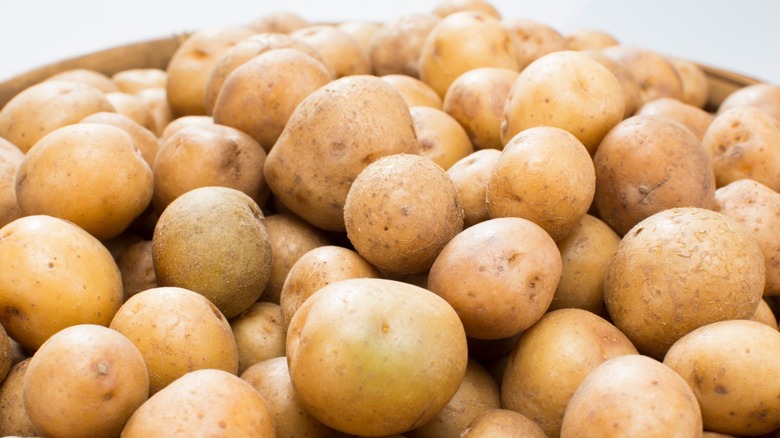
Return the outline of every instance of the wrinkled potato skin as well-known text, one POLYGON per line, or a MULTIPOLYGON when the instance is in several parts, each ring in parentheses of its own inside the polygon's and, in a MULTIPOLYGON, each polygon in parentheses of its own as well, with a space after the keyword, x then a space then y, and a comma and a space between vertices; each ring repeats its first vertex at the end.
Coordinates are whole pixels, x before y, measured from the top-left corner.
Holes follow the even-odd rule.
POLYGON ((395 74, 402 74, 415 78, 419 78, 419 60, 425 40, 433 28, 441 21, 441 17, 431 14, 405 14, 386 22, 374 35, 370 44, 370 58, 375 76, 381 76, 395 74))
POLYGON ((453 118, 442 110, 426 107, 411 107, 410 112, 413 120, 416 136, 420 147, 419 154, 432 160, 446 171, 456 162, 474 152, 474 148, 464 128, 453 118))
POLYGON ((500 157, 501 151, 494 149, 484 149, 473 153, 453 164, 447 171, 455 186, 458 191, 464 211, 464 229, 490 219, 486 198, 486 192, 488 180, 500 157))
POLYGON ((393 86, 402 97, 409 107, 418 106, 425 106, 437 109, 442 109, 442 99, 432 88, 420 80, 413 77, 401 74, 391 74, 380 77, 393 86))
POLYGON ((685 103, 677 99, 669 98, 659 98, 654 100, 647 102, 637 111, 636 115, 646 115, 662 117, 680 123, 692 132, 696 137, 701 142, 707 130, 714 119, 714 115, 705 111, 699 107, 685 103))
POLYGON ((463 432, 460 438, 502 437, 507 438, 546 438, 547 436, 541 428, 536 423, 519 413, 505 409, 495 409, 486 411, 476 417, 468 427, 463 432))
POLYGON ((773 84, 760 83, 746 86, 735 91, 725 98, 718 108, 718 114, 736 107, 750 106, 758 108, 770 114, 780 121, 780 86, 773 84))

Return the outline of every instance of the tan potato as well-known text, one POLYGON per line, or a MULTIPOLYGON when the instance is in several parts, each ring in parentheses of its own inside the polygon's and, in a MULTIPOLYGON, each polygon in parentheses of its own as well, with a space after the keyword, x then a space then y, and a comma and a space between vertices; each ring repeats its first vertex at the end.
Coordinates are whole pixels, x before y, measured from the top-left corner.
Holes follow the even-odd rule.
POLYGON ((294 213, 316 227, 331 231, 345 231, 343 206, 353 181, 366 166, 382 156, 400 153, 417 153, 418 147, 409 110, 402 98, 388 83, 377 77, 363 75, 346 77, 332 82, 311 94, 296 108, 277 142, 265 161, 264 175, 275 197, 294 213))
POLYGON ((623 91, 624 103, 625 105, 624 118, 634 115, 637 110, 642 104, 642 100, 639 83, 632 73, 621 63, 605 55, 600 50, 587 50, 581 52, 594 59, 607 68, 618 80, 623 91))
POLYGON ((182 129, 189 127, 208 127, 214 125, 214 121, 212 116, 200 115, 194 115, 190 116, 182 116, 170 121, 164 128, 159 140, 161 145, 172 136, 182 129))
POLYGON ((711 124, 702 141, 703 146, 711 158, 718 188, 740 179, 752 179, 763 184, 776 191, 780 191, 780 122, 768 113, 755 107, 746 106, 729 109, 718 114, 711 124))
POLYGON ((134 94, 146 89, 153 88, 158 88, 165 89, 167 84, 167 74, 164 70, 157 68, 130 68, 132 69, 122 70, 114 74, 110 77, 117 85, 120 91, 127 93, 134 94))
POLYGON ((313 25, 291 32, 290 36, 309 45, 318 52, 324 62, 332 70, 334 79, 352 75, 367 75, 371 73, 371 64, 360 45, 348 34, 331 25, 313 25))
POLYGON ((166 83, 167 98, 173 114, 177 116, 192 115, 203 115, 207 114, 205 106, 205 92, 207 83, 212 70, 217 62, 229 49, 240 41, 253 35, 254 31, 244 27, 215 27, 203 29, 191 34, 184 40, 171 57, 167 65, 166 71, 168 79, 166 83))
POLYGON ((145 102, 139 97, 133 94, 121 92, 116 92, 112 93, 106 93, 106 97, 112 105, 116 113, 124 115, 140 124, 145 128, 151 131, 156 131, 155 121, 150 112, 145 102))
POLYGON ((546 314, 529 329, 523 332, 512 352, 503 375, 501 394, 503 408, 516 411, 536 422, 548 436, 559 436, 566 406, 579 386, 589 373, 608 359, 624 355, 637 354, 637 350, 625 335, 603 318, 583 309, 561 309, 546 314))
POLYGON ((700 108, 704 108, 708 103, 710 95, 710 83, 708 77, 699 65, 691 61, 675 57, 667 56, 667 59, 675 70, 682 84, 682 93, 680 100, 687 104, 700 108))
POLYGON ((180 287, 192 290, 205 296, 229 319, 235 317, 259 299, 269 279, 271 263, 271 247, 261 210, 251 198, 242 192, 232 188, 211 186, 194 189, 179 197, 169 205, 161 215, 154 230, 152 251, 155 274, 159 285, 180 287))
POLYGON ((449 87, 444 97, 443 110, 455 119, 464 127, 476 149, 503 149, 504 143, 501 138, 501 124, 503 119, 505 102, 514 83, 519 75, 517 71, 507 69, 486 67, 471 70, 460 75, 449 87))
POLYGON ((22 211, 17 200, 15 185, 16 176, 19 167, 24 158, 24 153, 20 149, 10 142, 0 137, 0 228, 5 225, 22 216, 22 211))
POLYGON ((258 33, 275 33, 288 34, 296 30, 306 27, 310 25, 308 21, 297 13, 290 11, 278 11, 274 12, 268 12, 252 20, 248 25, 253 30, 258 33))
POLYGON ((532 62, 542 56, 550 53, 567 49, 566 38, 553 27, 538 21, 525 18, 515 17, 512 18, 503 18, 502 23, 508 31, 514 45, 517 57, 518 71, 522 71, 526 67, 532 62))
POLYGON ((125 301, 134 295, 145 290, 158 287, 154 270, 152 254, 152 240, 144 240, 132 245, 119 256, 117 264, 121 274, 123 287, 123 301, 125 301))
POLYGON ((428 288, 446 300, 458 314, 469 337, 484 339, 499 339, 514 336, 534 324, 546 311, 552 299, 561 274, 561 258, 554 241, 542 228, 530 221, 518 218, 498 218, 479 223, 465 230, 456 236, 445 246, 431 267, 428 279, 428 288))
POLYGON ((285 348, 286 332, 282 323, 280 305, 266 302, 257 302, 229 322, 237 344, 239 361, 238 374, 240 375, 251 366, 255 364, 271 358, 285 356, 285 348))
POLYGON ((696 106, 685 103, 677 99, 669 98, 658 98, 643 104, 636 113, 636 115, 645 115, 656 116, 664 118, 680 123, 692 132, 700 142, 701 142, 707 130, 714 119, 714 115, 696 106))
POLYGON ((718 114, 736 107, 752 106, 770 114, 780 121, 780 86, 773 84, 761 83, 746 86, 739 89, 728 95, 718 107, 718 114))
POLYGON ((35 429, 24 406, 24 401, 22 391, 25 373, 32 358, 27 358, 15 364, 0 385, 0 418, 4 419, 0 423, 0 433, 4 436, 10 436, 31 437, 36 435, 35 429))
POLYGON ((457 315, 443 299, 424 289, 397 281, 378 279, 349 279, 330 284, 311 296, 298 310, 290 323, 287 340, 287 356, 292 383, 301 405, 316 418, 334 428, 350 434, 379 436, 400 433, 423 425, 445 406, 456 392, 465 374, 468 359, 465 333, 457 315), (339 318, 341 323, 333 325, 333 318, 339 318))
POLYGON ((449 169, 454 163, 474 152, 474 148, 468 135, 462 126, 452 117, 442 110, 422 106, 424 107, 411 107, 410 111, 413 121, 416 135, 420 148, 419 154, 430 159, 445 170, 449 169))
POLYGON ((122 432, 124 438, 142 438, 154 436, 170 436, 179 434, 187 436, 219 436, 240 438, 259 437, 274 437, 275 433, 272 415, 264 399, 251 385, 234 375, 222 370, 212 369, 203 369, 188 373, 175 381, 158 393, 154 395, 133 414, 122 432))
POLYGON ((633 343, 641 353, 661 359, 672 344, 686 334, 699 327, 717 321, 732 319, 751 319, 761 299, 764 287, 765 265, 758 240, 747 228, 723 214, 700 208, 674 208, 657 213, 640 222, 624 236, 608 268, 603 291, 607 309, 614 323, 633 343), (689 291, 681 296, 680 291, 689 291))
POLYGON ((493 409, 484 412, 475 418, 472 422, 463 432, 459 438, 477 438, 497 436, 508 438, 543 438, 547 437, 543 430, 535 423, 526 417, 516 412, 505 409, 493 409))
POLYGON ((133 413, 149 397, 149 375, 141 353, 124 335, 100 325, 81 324, 66 328, 49 338, 34 355, 25 373, 22 391, 25 408, 37 433, 47 436, 80 436, 111 437, 118 436, 127 421, 133 413))
POLYGON ((347 236, 359 254, 379 269, 401 275, 425 272, 429 269, 442 249, 463 228, 463 212, 457 190, 445 171, 429 159, 413 154, 398 154, 381 158, 368 166, 359 174, 350 188, 344 207, 344 214, 347 236))
POLYGON ((327 245, 312 249, 301 256, 292 266, 281 290, 280 302, 283 325, 286 330, 296 311, 307 299, 321 288, 337 281, 355 278, 381 278, 379 271, 355 251, 337 246, 327 245))
POLYGON ((201 295, 187 289, 172 287, 159 287, 140 292, 127 300, 118 311, 111 322, 109 327, 125 335, 140 352, 148 369, 150 394, 155 394, 183 375, 196 369, 213 368, 236 374, 238 369, 238 356, 236 342, 228 322, 215 306, 201 295))
POLYGON ((104 93, 120 92, 118 85, 111 78, 100 72, 95 70, 84 68, 76 68, 63 71, 48 77, 46 80, 67 81, 82 83, 93 87, 104 93))
POLYGON ((467 11, 477 12, 485 14, 497 19, 501 19, 501 16, 498 10, 486 0, 440 0, 433 9, 433 13, 441 17, 445 17, 453 13, 467 11))
POLYGON ((337 24, 337 28, 351 37, 359 44, 368 60, 370 61, 371 42, 375 33, 381 28, 381 24, 368 21, 345 21, 337 24))
POLYGON ((126 116, 121 114, 109 112, 101 112, 87 116, 78 123, 102 123, 112 125, 121 129, 131 136, 134 144, 150 168, 153 166, 159 147, 160 143, 153 130, 148 129, 126 116))
POLYGON ((47 134, 61 127, 75 123, 87 116, 94 113, 106 111, 113 112, 113 107, 102 92, 91 86, 81 83, 69 81, 56 81, 52 80, 42 82, 27 88, 12 98, 0 111, 0 136, 11 142, 26 153, 36 143, 47 134))
POLYGON ((26 155, 18 169, 16 184, 17 199, 25 215, 46 214, 71 221, 99 239, 109 239, 120 234, 147 208, 152 197, 153 183, 152 171, 135 145, 131 136, 121 129, 107 124, 79 124, 58 128, 40 140, 26 155))
POLYGON ((213 115, 215 123, 237 128, 248 134, 268 151, 272 148, 285 126, 291 114, 301 101, 313 92, 330 82, 332 74, 324 64, 308 54, 295 49, 275 49, 259 55, 236 68, 226 79, 214 104, 213 115))
POLYGON ((593 200, 596 182, 593 165, 587 150, 577 138, 565 130, 553 127, 541 126, 525 130, 511 139, 505 147, 488 181, 486 193, 487 206, 491 217, 520 217, 528 219, 539 225, 557 242, 572 230, 587 212, 593 200))
POLYGON ((769 305, 766 299, 762 299, 752 319, 753 321, 757 321, 777 330, 778 328, 778 321, 772 309, 769 305))
POLYGON ((458 12, 445 17, 430 31, 421 50, 419 61, 419 69, 420 79, 434 89, 443 98, 449 86, 457 77, 469 70, 480 67, 494 67, 518 70, 515 48, 507 31, 499 20, 483 13, 475 12, 458 12))
POLYGON ((325 425, 306 411, 299 403, 292 384, 286 357, 277 357, 260 362, 252 366, 241 374, 241 378, 251 384, 264 398, 273 417, 277 438, 294 438, 302 436, 317 438, 339 438, 345 435, 325 425))
POLYGON ((369 58, 375 75, 380 76, 395 74, 400 74, 416 78, 420 78, 419 65, 419 60, 425 40, 432 30, 441 20, 439 16, 432 14, 407 13, 385 22, 376 32, 370 42, 369 58))
POLYGON ((757 237, 765 260, 766 272, 766 278, 764 292, 764 297, 780 295, 780 243, 777 238, 780 234, 780 194, 766 186, 756 181, 745 179, 738 180, 716 190, 715 195, 715 210, 728 216, 747 227, 757 237))
POLYGON ((623 355, 608 360, 597 367, 586 377, 577 389, 565 411, 560 438, 579 437, 604 437, 607 430, 613 437, 646 437, 667 436, 696 438, 702 435, 702 412, 693 393, 684 380, 670 368, 655 360, 641 355, 623 355))
POLYGON ((380 77, 390 84, 402 97, 409 107, 418 106, 425 106, 437 109, 442 109, 442 100, 436 92, 428 85, 416 78, 401 74, 391 74, 380 77))
POLYGON ((780 386, 776 377, 780 368, 776 352, 780 345, 780 332, 755 321, 733 320, 716 322, 699 328, 687 334, 672 345, 664 359, 664 363, 683 377, 694 393, 701 407, 704 429, 736 435, 758 435, 771 432, 780 427, 780 386))
POLYGON ((614 229, 621 236, 640 221, 657 212, 675 207, 692 207, 710 208, 714 206, 715 179, 710 159, 701 144, 691 132, 677 123, 656 116, 634 116, 619 123, 602 141, 593 159, 596 175, 595 205, 600 218, 614 229))
POLYGON ((606 223, 595 217, 586 214, 570 233, 557 242, 562 261, 562 275, 549 308, 551 310, 566 308, 577 308, 586 310, 601 316, 607 316, 602 291, 608 264, 617 249, 621 238, 606 223))
POLYGON ((612 35, 602 30, 596 29, 577 29, 565 35, 566 44, 568 50, 586 51, 589 50, 597 50, 611 46, 618 45, 619 41, 612 35))
POLYGON ((501 155, 501 151, 494 149, 484 149, 473 153, 453 164, 447 171, 459 194, 464 212, 464 229, 490 219, 486 198, 486 191, 489 178, 501 155))
POLYGON ((122 285, 119 271, 109 251, 94 237, 70 222, 47 216, 26 216, 11 222, 0 230, 0 264, 3 274, 0 279, 0 322, 11 337, 27 349, 34 351, 53 334, 69 326, 79 324, 93 324, 108 325, 122 302, 122 285))
POLYGON ((158 137, 162 135, 163 128, 174 119, 173 110, 168 101, 166 88, 150 88, 139 91, 136 95, 144 101, 152 116, 155 121, 154 125, 156 129, 155 133, 158 137))
POLYGON ((640 94, 642 103, 661 97, 682 98, 683 92, 681 80, 677 72, 669 61, 659 53, 645 48, 624 44, 620 44, 601 49, 603 54, 623 64, 637 80, 640 86, 640 94))
POLYGON ((571 133, 593 154, 601 141, 610 129, 624 118, 625 104, 620 84, 614 75, 605 67, 587 55, 573 51, 561 51, 546 55, 536 60, 522 71, 513 85, 507 98, 501 130, 502 141, 506 144, 510 139, 523 130, 541 125, 561 128, 571 133))

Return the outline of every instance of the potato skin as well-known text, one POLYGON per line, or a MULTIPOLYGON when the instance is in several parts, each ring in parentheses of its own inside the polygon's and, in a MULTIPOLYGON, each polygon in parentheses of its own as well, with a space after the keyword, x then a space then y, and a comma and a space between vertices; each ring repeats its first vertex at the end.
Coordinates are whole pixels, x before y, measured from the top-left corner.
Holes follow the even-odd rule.
POLYGON ((329 25, 312 25, 297 30, 288 34, 292 37, 309 45, 319 53, 323 61, 332 71, 334 79, 352 75, 369 75, 371 71, 371 63, 360 45, 349 35, 335 26, 329 25))
POLYGON ((405 14, 386 22, 376 31, 370 43, 370 58, 374 75, 381 76, 395 74, 407 75, 413 78, 419 78, 419 58, 426 39, 433 28, 441 21, 441 17, 433 14, 405 14))
POLYGON ((642 103, 662 97, 682 98, 683 92, 681 80, 672 64, 663 56, 655 51, 640 47, 626 44, 620 44, 600 49, 603 54, 623 64, 636 79, 640 85, 640 94, 642 103))
POLYGON ((464 229, 476 224, 490 219, 486 198, 487 183, 493 170, 501 155, 501 151, 494 149, 483 149, 475 152, 458 161, 449 168, 447 172, 458 191, 464 211, 464 229))
POLYGON ((252 365, 274 357, 283 357, 285 353, 286 330, 282 323, 280 305, 259 300, 241 314, 229 322, 237 344, 239 365, 237 373, 241 374, 252 365))
POLYGON ((402 97, 409 107, 416 106, 426 106, 437 109, 442 109, 442 99, 432 88, 420 80, 413 77, 401 74, 382 75, 381 78, 393 86, 402 97))
POLYGON ((432 160, 446 171, 450 168, 453 164, 462 158, 474 152, 474 148, 465 130, 455 119, 445 112, 439 109, 423 107, 410 107, 416 135, 420 146, 419 154, 432 160))
POLYGON ((770 114, 775 118, 780 120, 780 86, 775 84, 762 83, 745 86, 739 89, 727 96, 718 108, 718 114, 736 107, 741 107, 748 106, 755 107, 770 114))
POLYGON ((517 54, 518 66, 518 71, 525 69, 529 64, 542 56, 554 52, 566 50, 567 46, 565 38, 555 29, 541 22, 525 18, 517 17, 501 19, 503 26, 508 30, 517 54))
POLYGON ((700 142, 704 136, 715 116, 699 107, 684 102, 673 98, 659 98, 651 101, 647 102, 638 110, 637 115, 653 115, 666 118, 681 124, 690 130, 700 142))
POLYGON ((22 390, 24 381, 24 376, 32 358, 27 358, 14 365, 0 385, 0 418, 4 419, 0 423, 0 433, 4 436, 36 436, 35 429, 24 406, 22 390))
POLYGON ((15 181, 18 169, 24 157, 24 153, 17 147, 10 142, 0 137, 0 228, 5 225, 22 216, 22 212, 17 200, 15 188, 15 181))
POLYGON ((478 438, 490 436, 499 436, 507 438, 546 438, 547 436, 541 428, 531 420, 517 412, 505 409, 492 409, 484 412, 475 418, 472 422, 463 432, 460 438, 478 438))
POLYGON ((147 164, 152 167, 160 146, 160 142, 155 134, 153 130, 148 129, 126 116, 117 113, 105 112, 101 112, 87 116, 78 123, 102 123, 112 125, 123 130, 131 136, 136 147, 140 152, 147 164))

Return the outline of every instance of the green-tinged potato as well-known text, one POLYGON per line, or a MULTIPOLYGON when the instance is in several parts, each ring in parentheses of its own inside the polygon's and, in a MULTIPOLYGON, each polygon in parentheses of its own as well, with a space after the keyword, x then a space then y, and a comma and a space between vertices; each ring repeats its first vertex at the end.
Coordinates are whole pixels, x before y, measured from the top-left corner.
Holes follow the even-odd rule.
POLYGON ((612 35, 602 30, 596 29, 589 29, 577 29, 565 35, 567 45, 567 49, 572 50, 584 51, 591 50, 598 50, 607 47, 619 44, 619 41, 612 35))
POLYGON ((682 86, 682 93, 680 100, 687 104, 700 108, 704 108, 708 103, 710 95, 710 83, 708 77, 699 65, 691 61, 675 57, 667 56, 667 60, 672 66, 678 75, 682 86))
POLYGON ((286 330, 282 323, 280 305, 267 302, 257 302, 229 322, 237 344, 239 365, 238 370, 239 375, 251 366, 259 362, 276 357, 283 357, 285 353, 286 330))
POLYGON ((106 97, 113 107, 115 112, 125 116, 136 122, 145 128, 152 131, 156 131, 155 121, 151 114, 149 109, 143 99, 133 94, 121 92, 105 93, 106 97))
POLYGON ((14 220, 22 216, 21 208, 18 204, 15 187, 15 182, 18 169, 24 157, 24 153, 20 149, 10 142, 0 137, 0 227, 4 226, 14 220))
POLYGON ((146 401, 149 395, 149 375, 143 358, 133 343, 120 333, 103 326, 88 324, 81 324, 66 328, 50 337, 35 353, 24 375, 22 393, 25 407, 36 432, 44 436, 69 437, 117 437, 127 421, 136 409, 146 401))
POLYGON ((670 348, 663 362, 682 376, 696 396, 702 411, 704 429, 741 436, 746 435, 752 436, 772 432, 780 427, 780 361, 776 353, 780 345, 780 332, 755 321, 733 320, 717 322, 698 328, 680 339, 670 348))
POLYGON ((518 71, 522 71, 526 67, 532 62, 540 57, 550 53, 567 49, 566 41, 562 34, 552 27, 539 21, 518 17, 504 18, 502 21, 503 26, 508 30, 516 51, 518 67, 518 71))
POLYGON ((295 12, 282 10, 284 11, 276 11, 268 12, 250 21, 248 25, 254 31, 260 33, 272 33, 287 34, 310 25, 308 21, 295 12))
POLYGON ((726 215, 702 208, 675 208, 656 213, 639 223, 624 236, 608 268, 603 291, 607 309, 615 325, 628 337, 641 353, 657 358, 662 358, 671 345, 684 335, 699 327, 718 321, 733 319, 750 319, 756 311, 764 290, 765 266, 759 242, 749 229, 726 215))
POLYGON ((492 409, 484 412, 475 418, 472 422, 463 432, 459 438, 476 438, 493 437, 516 438, 546 438, 547 436, 541 428, 536 423, 519 413, 505 409, 492 409))
POLYGON ((651 358, 640 355, 624 355, 609 359, 591 371, 577 389, 566 408, 560 438, 581 437, 617 438, 622 437, 682 437, 699 438, 702 433, 702 413, 693 392, 682 378, 669 367, 651 358))
POLYGON ((317 419, 334 428, 351 434, 380 436, 402 433, 427 423, 444 407, 457 391, 465 374, 468 360, 466 338, 462 325, 456 313, 442 298, 422 288, 393 280, 373 279, 351 279, 332 283, 311 296, 298 310, 290 323, 287 340, 287 356, 292 383, 301 405, 317 419))
POLYGON ((499 339, 514 336, 534 324, 546 311, 552 299, 561 274, 561 258, 555 243, 543 229, 529 220, 518 218, 498 218, 479 223, 461 232, 446 245, 434 262, 428 277, 428 289, 445 299, 457 312, 469 337, 484 339, 499 339))
POLYGON ((167 82, 167 74, 164 70, 157 68, 133 68, 122 70, 112 75, 111 78, 118 87, 120 91, 127 93, 136 94, 143 90, 151 88, 158 88, 165 89, 167 82))
POLYGON ((10 223, 0 230, 0 270, 3 274, 0 278, 0 322, 11 337, 27 349, 34 351, 53 334, 67 327, 78 324, 91 324, 108 325, 122 303, 122 284, 119 271, 109 251, 93 236, 70 222, 48 216, 25 216, 10 223))
POLYGON ((432 160, 445 170, 449 169, 454 163, 475 151, 468 135, 462 126, 452 117, 442 110, 422 106, 424 107, 411 107, 410 111, 413 121, 416 135, 420 148, 419 154, 432 160))
POLYGON ((778 329, 778 321, 772 309, 766 300, 762 298, 752 320, 765 324, 770 327, 776 330, 778 329))
POLYGON ((168 287, 158 287, 141 292, 128 299, 119 310, 111 322, 110 327, 126 336, 140 352, 148 369, 150 394, 156 393, 190 371, 207 368, 219 369, 236 375, 238 368, 238 356, 236 342, 228 322, 218 309, 203 296, 187 289, 168 287))
POLYGON ((390 84, 402 97, 409 107, 418 106, 425 106, 437 109, 442 109, 442 99, 432 88, 417 78, 401 74, 391 74, 380 77, 390 84))
POLYGON ((519 217, 527 219, 539 225, 557 242, 573 229, 587 212, 593 200, 596 184, 593 163, 587 149, 574 135, 562 129, 548 126, 540 126, 522 131, 510 140, 504 149, 488 181, 486 192, 486 201, 491 218, 506 217, 519 217))
POLYGON ((409 13, 387 21, 375 33, 370 43, 370 58, 374 74, 380 76, 395 74, 402 74, 415 78, 419 78, 419 60, 422 48, 428 35, 435 26, 441 21, 441 17, 434 14, 425 14, 409 13))
POLYGON ((620 82, 608 69, 587 55, 574 51, 559 51, 543 56, 532 63, 521 72, 512 87, 507 98, 501 130, 502 141, 506 143, 521 131, 542 125, 564 129, 572 134, 593 154, 608 131, 624 118, 625 102, 620 82))
POLYGON ((111 78, 100 72, 95 70, 84 68, 76 68, 63 71, 48 77, 46 81, 69 81, 76 82, 91 86, 99 90, 104 93, 109 93, 121 91, 118 85, 111 78))
POLYGON ((183 194, 168 206, 160 217, 154 230, 152 251, 155 274, 159 285, 181 287, 197 292, 205 296, 229 319, 235 317, 259 299, 270 277, 271 257, 271 247, 262 212, 254 201, 241 191, 224 187, 202 187, 183 194))
POLYGON ((290 33, 290 36, 309 45, 318 52, 323 61, 331 70, 335 79, 352 75, 367 75, 371 73, 371 64, 360 44, 349 35, 335 26, 320 24, 305 27, 290 33))
POLYGON ((111 125, 124 130, 132 139, 135 146, 140 152, 142 156, 151 169, 161 144, 153 130, 148 129, 137 122, 124 115, 110 112, 101 112, 87 116, 78 123, 101 123, 111 125))
POLYGON ((432 12, 440 17, 444 17, 457 12, 469 11, 483 13, 497 19, 501 19, 501 15, 497 9, 489 2, 485 0, 440 0, 436 5, 432 12))
POLYGON ((123 287, 123 302, 138 293, 158 286, 154 270, 152 254, 152 240, 144 240, 134 244, 129 247, 121 254, 117 260, 117 264, 121 274, 123 287))
POLYGON ((760 83, 742 87, 728 95, 718 107, 718 114, 733 108, 748 106, 755 107, 770 114, 780 121, 780 86, 775 84, 760 83))
POLYGON ((0 385, 0 419, 0 433, 4 436, 10 436, 31 437, 36 435, 35 429, 24 406, 23 391, 24 376, 32 358, 27 358, 14 365, 0 385))
POLYGON ((704 135, 715 117, 714 115, 697 106, 685 103, 680 100, 672 98, 659 98, 647 102, 640 107, 636 114, 662 117, 680 123, 691 131, 699 141, 702 141, 704 135))
POLYGON ((673 65, 662 55, 652 50, 636 46, 624 44, 620 44, 601 49, 603 54, 623 64, 637 80, 640 86, 640 94, 642 103, 661 97, 670 97, 680 99, 683 95, 682 82, 673 65))
POLYGON ((486 198, 487 183, 501 155, 501 151, 494 149, 483 149, 475 152, 463 158, 451 166, 447 171, 459 194, 464 212, 464 229, 490 219, 486 198))

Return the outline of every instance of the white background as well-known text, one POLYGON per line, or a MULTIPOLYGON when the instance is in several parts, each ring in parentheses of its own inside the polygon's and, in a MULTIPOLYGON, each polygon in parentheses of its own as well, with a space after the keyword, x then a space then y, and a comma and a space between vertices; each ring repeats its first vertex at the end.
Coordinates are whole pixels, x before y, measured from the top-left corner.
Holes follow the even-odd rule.
MULTIPOLYGON (((210 26, 245 23, 266 12, 285 10, 295 12, 311 22, 332 22, 354 20, 385 21, 407 13, 428 13, 438 4, 438 0, 399 0, 385 1, 349 0, 321 1, 289 0, 285 2, 261 0, 196 0, 192 1, 150 0, 105 1, 87 0, 0 0, 0 82, 35 67, 71 57, 128 43, 157 38, 210 26)), ((532 18, 552 26, 564 34, 580 28, 596 28, 609 32, 621 42, 633 44, 780 84, 780 2, 773 0, 654 0, 650 1, 590 0, 493 0, 492 4, 506 17, 532 18)))

